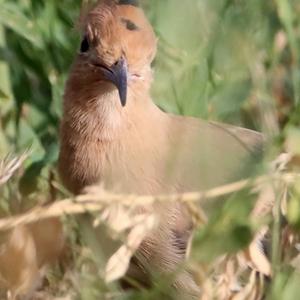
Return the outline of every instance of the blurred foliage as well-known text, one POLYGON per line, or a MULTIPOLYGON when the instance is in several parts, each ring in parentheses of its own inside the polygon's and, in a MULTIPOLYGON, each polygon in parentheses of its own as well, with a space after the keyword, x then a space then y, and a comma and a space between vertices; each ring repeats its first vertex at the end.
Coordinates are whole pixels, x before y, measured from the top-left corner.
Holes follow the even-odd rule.
MULTIPOLYGON (((300 4, 299 0, 187 0, 143 0, 143 4, 159 38, 159 49, 155 63, 155 80, 152 93, 156 103, 166 111, 236 124, 260 130, 275 138, 273 156, 284 148, 298 156, 300 152, 300 4)), ((48 179, 56 162, 58 150, 58 130, 61 113, 63 89, 70 65, 79 46, 80 38, 74 27, 81 5, 81 0, 0 0, 0 158, 11 152, 20 152, 31 146, 32 154, 19 183, 8 187, 8 191, 1 191, 1 212, 15 211, 11 207, 20 205, 21 194, 26 199, 39 189, 45 192, 48 187, 48 179), (8 200, 17 192, 17 196, 13 202, 8 200)), ((216 214, 209 225, 197 237, 195 247, 203 249, 202 255, 195 255, 197 259, 210 259, 227 250, 232 251, 242 248, 250 239, 253 228, 246 219, 252 207, 242 206, 236 199, 244 196, 238 195, 216 214)), ((278 275, 270 292, 272 299, 292 299, 299 290, 299 275, 286 270, 278 275)), ((91 277, 89 272, 82 272, 82 283, 86 283, 84 289, 75 289, 82 299, 97 299, 106 288, 99 278, 91 277)), ((288 211, 288 217, 291 223, 299 227, 300 222, 299 203, 299 190, 296 189, 288 211)), ((157 292, 148 291, 143 299, 158 299, 157 292)), ((134 294, 131 299, 142 299, 134 294)))

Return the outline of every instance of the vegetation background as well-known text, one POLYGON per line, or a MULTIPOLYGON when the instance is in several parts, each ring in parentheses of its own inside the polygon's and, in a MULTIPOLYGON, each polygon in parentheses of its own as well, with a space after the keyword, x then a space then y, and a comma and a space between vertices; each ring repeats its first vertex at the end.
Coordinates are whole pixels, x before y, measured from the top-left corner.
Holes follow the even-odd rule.
MULTIPOLYGON (((159 51, 154 64, 155 78, 152 93, 157 104, 166 111, 244 126, 264 132, 271 141, 266 161, 274 160, 281 151, 288 150, 296 157, 300 154, 300 0, 185 0, 143 0, 144 8, 159 38, 159 51)), ((0 159, 11 153, 21 153, 31 146, 32 152, 21 173, 16 179, 0 189, 0 212, 2 217, 21 212, 40 201, 45 202, 54 197, 51 181, 55 176, 55 169, 58 153, 58 131, 62 110, 62 98, 64 85, 70 65, 80 46, 80 37, 74 26, 81 7, 81 0, 0 0, 0 159)), ((197 235, 193 253, 194 261, 210 260, 227 251, 237 251, 249 243, 257 224, 252 224, 247 217, 251 210, 251 206, 242 207, 234 201, 223 209, 218 216, 197 235), (230 215, 230 225, 224 226, 224 214, 230 215)), ((275 259, 273 279, 267 290, 268 299, 296 299, 300 291, 300 276, 297 270, 291 269, 289 263, 275 259)), ((71 281, 67 284, 79 299, 99 299, 108 288, 95 283, 101 281, 87 272, 79 271, 82 261, 75 261, 74 269, 78 268, 80 288, 71 281)), ((300 184, 293 186, 291 193, 293 199, 287 219, 294 229, 300 226, 300 184)), ((130 298, 135 299, 159 299, 161 291, 154 290, 130 298)), ((48 281, 55 284, 60 275, 49 275, 48 281)), ((70 239, 75 243, 75 233, 70 233, 70 239)), ((297 168, 296 161, 292 167, 297 168)), ((64 293, 63 289, 56 293, 64 293)))

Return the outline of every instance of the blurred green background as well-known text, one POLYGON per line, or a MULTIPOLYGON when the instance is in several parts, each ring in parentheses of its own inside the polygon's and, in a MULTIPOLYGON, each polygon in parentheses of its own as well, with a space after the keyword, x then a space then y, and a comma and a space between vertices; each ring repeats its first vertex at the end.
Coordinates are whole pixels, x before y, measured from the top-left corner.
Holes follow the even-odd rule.
MULTIPOLYGON (((300 0, 143 0, 143 6, 159 38, 159 51, 154 63, 155 79, 152 91, 153 99, 164 110, 178 114, 190 115, 248 127, 262 131, 268 136, 274 137, 274 156, 288 144, 290 150, 300 155, 300 50, 300 0)), ((81 0, 0 0, 0 158, 10 153, 19 153, 31 146, 32 153, 26 167, 25 174, 18 184, 21 194, 27 197, 36 191, 38 185, 47 187, 49 173, 56 164, 58 152, 58 131, 62 110, 62 95, 69 68, 80 44, 80 37, 74 26, 81 7, 81 0)), ((286 282, 287 274, 282 277, 281 281, 273 290, 278 292, 286 282)), ((8 210, 7 203, 1 200, 2 210, 8 210)), ((239 216, 241 211, 232 209, 233 215, 239 216)), ((244 218, 250 212, 247 207, 244 218)), ((9 191, 4 198, 9 199, 9 191)), ((287 300, 291 292, 283 292, 287 294, 287 300)))

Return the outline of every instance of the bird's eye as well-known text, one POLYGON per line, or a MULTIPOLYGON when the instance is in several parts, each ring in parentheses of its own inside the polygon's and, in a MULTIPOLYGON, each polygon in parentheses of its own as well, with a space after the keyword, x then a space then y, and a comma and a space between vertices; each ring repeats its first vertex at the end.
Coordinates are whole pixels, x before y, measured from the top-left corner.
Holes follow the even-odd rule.
POLYGON ((126 24, 126 28, 131 31, 139 30, 139 27, 132 22, 131 21, 127 21, 126 24))
POLYGON ((84 38, 81 43, 80 52, 82 53, 86 53, 89 49, 90 48, 89 43, 87 37, 84 37, 84 38))
POLYGON ((140 29, 137 25, 128 19, 122 18, 121 21, 126 28, 131 31, 136 31, 140 29))

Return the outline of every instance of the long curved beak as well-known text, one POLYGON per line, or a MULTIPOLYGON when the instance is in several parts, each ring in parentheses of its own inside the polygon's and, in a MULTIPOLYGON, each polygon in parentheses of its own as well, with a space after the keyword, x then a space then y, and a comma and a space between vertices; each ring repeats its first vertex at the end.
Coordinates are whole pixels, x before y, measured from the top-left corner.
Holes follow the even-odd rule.
POLYGON ((125 58, 122 58, 113 65, 109 67, 102 67, 103 73, 107 80, 111 81, 116 87, 118 90, 121 103, 123 107, 126 105, 127 99, 127 89, 128 73, 127 62, 125 58))

